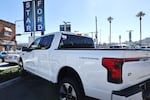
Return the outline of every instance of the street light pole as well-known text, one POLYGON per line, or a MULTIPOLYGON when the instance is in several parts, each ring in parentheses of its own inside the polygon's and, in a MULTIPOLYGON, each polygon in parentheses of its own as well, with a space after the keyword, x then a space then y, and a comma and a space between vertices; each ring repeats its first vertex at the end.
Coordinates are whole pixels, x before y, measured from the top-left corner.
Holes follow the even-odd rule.
POLYGON ((95 21, 96 27, 95 36, 96 48, 98 45, 98 36, 97 23, 97 16, 95 16, 95 21))
POLYGON ((96 32, 88 32, 91 33, 91 36, 94 41, 94 39, 93 34, 96 32))
MULTIPOLYGON (((17 30, 17 22, 23 22, 23 19, 18 19, 20 20, 15 20, 15 33, 14 37, 17 41, 16 36, 20 36, 22 34, 19 33, 18 35, 17 30)), ((17 43, 16 42, 16 44, 17 44, 17 43)))
POLYGON ((127 31, 129 34, 129 43, 133 42, 132 41, 132 31, 134 30, 127 30, 127 31))
POLYGON ((17 33, 16 30, 17 21, 18 22, 20 22, 24 20, 22 19, 20 20, 15 20, 15 35, 17 33))
POLYGON ((15 20, 15 26, 17 22, 20 22, 24 20, 22 19, 20 20, 15 20))
POLYGON ((140 23, 140 47, 142 44, 142 40, 141 42, 142 38, 142 25, 141 20, 142 22, 142 16, 146 15, 145 14, 145 13, 141 11, 135 16, 139 17, 140 23))
POLYGON ((121 47, 122 42, 121 44, 121 35, 119 35, 119 44, 121 47))
POLYGON ((110 34, 109 39, 109 43, 111 46, 111 23, 113 19, 111 16, 106 19, 109 21, 110 25, 110 34))

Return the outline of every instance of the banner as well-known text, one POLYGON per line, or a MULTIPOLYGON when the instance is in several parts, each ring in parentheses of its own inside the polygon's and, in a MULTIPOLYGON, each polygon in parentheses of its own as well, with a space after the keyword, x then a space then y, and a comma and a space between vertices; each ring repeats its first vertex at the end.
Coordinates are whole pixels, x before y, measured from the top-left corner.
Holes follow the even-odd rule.
POLYGON ((24 28, 25 32, 30 32, 34 31, 34 25, 33 12, 32 1, 25 1, 27 2, 23 2, 24 10, 24 28))
POLYGON ((44 13, 44 0, 35 0, 35 10, 36 24, 36 31, 43 31, 41 32, 45 31, 45 20, 44 16, 45 18, 44 13))

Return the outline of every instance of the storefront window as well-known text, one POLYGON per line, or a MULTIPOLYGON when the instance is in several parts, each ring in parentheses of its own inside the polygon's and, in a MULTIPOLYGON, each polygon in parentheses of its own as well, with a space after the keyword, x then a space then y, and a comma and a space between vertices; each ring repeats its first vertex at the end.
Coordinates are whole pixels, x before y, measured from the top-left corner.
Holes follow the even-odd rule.
POLYGON ((11 28, 7 27, 4 27, 4 36, 10 36, 12 31, 11 28))
POLYGON ((12 34, 10 32, 6 31, 4 32, 4 36, 10 36, 12 34))

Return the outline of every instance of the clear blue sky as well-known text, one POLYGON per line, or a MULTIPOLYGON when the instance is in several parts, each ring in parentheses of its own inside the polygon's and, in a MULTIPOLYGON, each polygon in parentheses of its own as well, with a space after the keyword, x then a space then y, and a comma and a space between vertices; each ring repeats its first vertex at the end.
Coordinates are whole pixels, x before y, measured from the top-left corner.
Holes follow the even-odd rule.
MULTIPOLYGON (((119 35, 121 35, 122 42, 123 41, 128 41, 128 34, 127 30, 134 30, 132 33, 132 41, 136 41, 140 39, 139 24, 139 18, 136 17, 136 14, 140 11, 142 11, 146 13, 142 20, 142 39, 147 38, 145 37, 150 37, 150 10, 149 3, 150 5, 150 0, 45 0, 45 20, 46 30, 44 34, 60 30, 59 29, 59 25, 64 23, 63 22, 63 21, 67 21, 71 22, 72 27, 72 31, 79 31, 83 33, 87 33, 95 31, 95 16, 97 16, 98 24, 98 30, 99 34, 101 29, 101 32, 101 42, 104 43, 104 42, 108 43, 109 33, 109 23, 106 19, 110 16, 111 16, 115 19, 112 21, 112 42, 118 42, 119 40, 119 35)), ((11 22, 15 22, 17 20, 23 19, 23 1, 26 1, 24 0, 2 0, 0 4, 0 19, 3 19, 11 22)), ((20 33, 24 34, 23 31, 23 27, 22 22, 17 22, 17 32, 20 33)), ((17 38, 19 42, 28 40, 27 39, 27 35, 21 35, 23 36, 17 38)), ((98 36, 100 37, 100 33, 98 36)))

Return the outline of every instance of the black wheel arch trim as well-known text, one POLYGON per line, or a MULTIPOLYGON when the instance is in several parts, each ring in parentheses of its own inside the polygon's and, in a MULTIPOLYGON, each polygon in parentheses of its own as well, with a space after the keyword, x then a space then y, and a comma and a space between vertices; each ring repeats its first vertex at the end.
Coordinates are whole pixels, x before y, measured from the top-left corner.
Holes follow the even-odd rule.
MULTIPOLYGON (((68 66, 65 66, 61 68, 58 74, 57 80, 58 84, 61 80, 63 78, 69 77, 70 79, 72 77, 77 78, 81 85, 83 89, 83 92, 84 90, 84 88, 83 83, 81 77, 80 77, 78 72, 74 69, 73 68, 68 66), (68 74, 69 74, 69 75, 68 76, 68 74)), ((86 92, 84 92, 84 93, 85 93, 86 92)))

